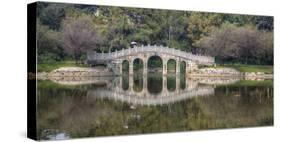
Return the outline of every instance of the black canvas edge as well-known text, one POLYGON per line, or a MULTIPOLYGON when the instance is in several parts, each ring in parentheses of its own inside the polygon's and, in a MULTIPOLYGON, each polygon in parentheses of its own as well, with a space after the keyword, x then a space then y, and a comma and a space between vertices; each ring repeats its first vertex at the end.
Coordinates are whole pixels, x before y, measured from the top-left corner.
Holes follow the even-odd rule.
POLYGON ((27 5, 27 74, 28 72, 27 79, 27 137, 31 139, 36 140, 38 139, 37 134, 37 119, 36 92, 36 53, 36 24, 37 6, 37 2, 35 2, 27 5))

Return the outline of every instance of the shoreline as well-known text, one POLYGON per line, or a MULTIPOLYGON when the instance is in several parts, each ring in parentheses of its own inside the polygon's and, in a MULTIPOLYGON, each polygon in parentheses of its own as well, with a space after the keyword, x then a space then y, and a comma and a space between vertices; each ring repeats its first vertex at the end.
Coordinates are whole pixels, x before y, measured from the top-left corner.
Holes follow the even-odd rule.
MULTIPOLYGON (((274 74, 267 74, 263 72, 241 72, 236 70, 232 68, 202 68, 204 69, 199 69, 191 72, 187 72, 186 77, 191 78, 204 78, 208 77, 213 78, 237 78, 249 80, 268 79, 273 79, 274 74)), ((120 76, 120 74, 114 74, 113 72, 106 68, 102 68, 76 67, 62 67, 49 72, 38 72, 35 76, 39 79, 45 79, 55 77, 97 77, 116 76, 120 76)))

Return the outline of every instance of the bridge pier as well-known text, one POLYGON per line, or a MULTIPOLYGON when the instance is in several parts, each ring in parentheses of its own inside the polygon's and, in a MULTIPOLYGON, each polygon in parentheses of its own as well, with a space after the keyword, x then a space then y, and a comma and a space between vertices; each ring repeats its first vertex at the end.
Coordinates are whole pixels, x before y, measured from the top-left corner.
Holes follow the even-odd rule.
POLYGON ((180 60, 181 59, 177 58, 176 63, 176 75, 178 76, 180 73, 180 60))
MULTIPOLYGON (((123 79, 122 81, 123 78, 121 77, 123 76, 119 77, 118 81, 119 79, 119 81, 118 85, 116 85, 117 87, 117 91, 120 92, 122 92, 120 91, 124 88, 122 88, 123 84, 123 79)), ((122 75, 122 74, 121 73, 121 75, 122 75)))
POLYGON ((185 70, 186 78, 189 72, 189 61, 186 61, 185 64, 185 70))
POLYGON ((143 74, 146 75, 147 75, 148 69, 148 64, 147 66, 148 59, 147 58, 143 58, 143 74))
POLYGON ((180 91, 180 77, 177 73, 176 78, 176 89, 175 91, 178 95, 180 91))
POLYGON ((143 88, 142 92, 144 93, 141 93, 147 95, 147 90, 148 92, 147 87, 147 74, 144 74, 143 79, 143 88))
POLYGON ((122 65, 123 61, 122 60, 119 64, 119 72, 121 76, 123 74, 122 70, 123 71, 122 65))
POLYGON ((128 89, 130 92, 134 92, 133 87, 134 81, 134 77, 133 76, 129 76, 129 89, 128 89))
POLYGON ((162 57, 163 70, 163 74, 164 76, 167 75, 167 62, 168 60, 164 57, 162 57))
POLYGON ((133 68, 134 64, 133 61, 135 60, 131 59, 129 61, 129 75, 133 75, 133 68))
POLYGON ((167 86, 167 76, 163 76, 163 80, 162 89, 162 94, 168 94, 167 91, 168 93, 167 86))

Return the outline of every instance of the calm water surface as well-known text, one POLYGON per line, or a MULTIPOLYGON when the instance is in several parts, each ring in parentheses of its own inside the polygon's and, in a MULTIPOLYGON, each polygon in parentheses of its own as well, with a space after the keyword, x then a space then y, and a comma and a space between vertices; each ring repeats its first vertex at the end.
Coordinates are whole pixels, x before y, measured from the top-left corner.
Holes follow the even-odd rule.
POLYGON ((97 82, 92 79, 85 82, 79 80, 72 84, 70 80, 62 81, 38 81, 37 106, 38 104, 38 134, 40 139, 64 139, 84 137, 153 133, 183 131, 228 128, 260 126, 266 126, 273 125, 273 80, 259 81, 231 80, 216 81, 205 79, 188 79, 184 76, 169 75, 164 77, 160 74, 154 73, 150 73, 144 76, 140 75, 116 77, 99 78, 97 82))

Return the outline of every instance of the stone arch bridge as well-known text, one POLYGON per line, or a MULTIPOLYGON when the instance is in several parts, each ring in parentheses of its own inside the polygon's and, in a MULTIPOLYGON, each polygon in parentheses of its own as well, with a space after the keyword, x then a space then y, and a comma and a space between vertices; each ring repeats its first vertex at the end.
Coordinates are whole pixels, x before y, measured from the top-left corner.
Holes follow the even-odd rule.
POLYGON ((145 46, 136 46, 133 48, 123 49, 119 51, 112 52, 106 53, 88 52, 87 57, 87 63, 92 65, 101 64, 105 64, 115 72, 113 73, 122 74, 122 64, 125 60, 129 62, 129 74, 133 74, 133 68, 134 60, 139 59, 143 62, 143 73, 147 73, 148 64, 148 60, 153 56, 157 56, 161 58, 162 62, 163 75, 167 75, 167 64, 169 60, 173 60, 176 61, 176 74, 180 74, 180 64, 183 62, 186 68, 185 71, 187 72, 193 70, 197 68, 197 65, 210 65, 214 64, 214 59, 213 57, 197 55, 172 48, 161 46, 154 46, 149 45, 145 46))

